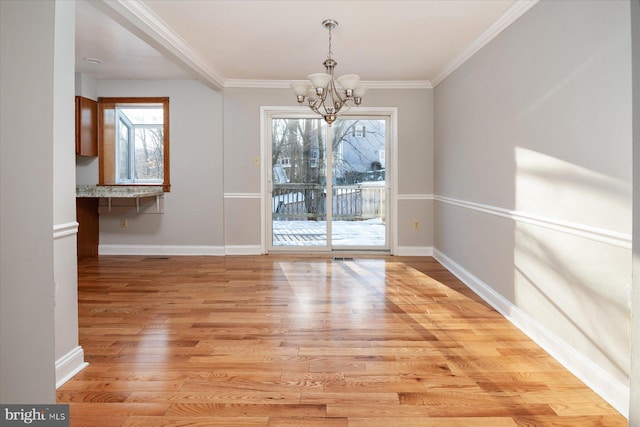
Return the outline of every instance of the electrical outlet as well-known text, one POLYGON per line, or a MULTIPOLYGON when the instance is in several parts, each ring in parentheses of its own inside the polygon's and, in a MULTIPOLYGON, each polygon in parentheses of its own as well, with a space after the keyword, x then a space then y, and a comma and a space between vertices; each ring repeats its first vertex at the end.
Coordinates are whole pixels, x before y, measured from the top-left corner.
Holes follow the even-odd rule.
POLYGON ((121 217, 120 224, 120 228, 125 229, 129 228, 128 227, 128 222, 126 217, 121 217))
POLYGON ((420 229, 420 224, 419 220, 414 220, 412 224, 412 229, 416 231, 420 229))

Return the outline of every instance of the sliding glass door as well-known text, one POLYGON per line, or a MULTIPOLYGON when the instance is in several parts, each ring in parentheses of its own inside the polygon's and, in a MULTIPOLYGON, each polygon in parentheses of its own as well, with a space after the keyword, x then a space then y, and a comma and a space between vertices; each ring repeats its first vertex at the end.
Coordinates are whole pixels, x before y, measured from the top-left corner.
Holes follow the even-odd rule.
POLYGON ((347 118, 335 122, 332 126, 331 138, 332 142, 332 192, 331 241, 333 249, 387 249, 387 207, 386 152, 387 139, 385 119, 347 118))
POLYGON ((326 198, 328 192, 326 174, 326 129, 321 119, 309 118, 273 118, 271 131, 271 162, 272 170, 271 193, 268 195, 271 201, 270 211, 272 228, 271 247, 312 247, 318 249, 325 249, 329 247, 326 198))
POLYGON ((270 129, 270 142, 267 148, 271 158, 267 190, 269 235, 268 250, 330 251, 335 250, 388 250, 388 189, 386 156, 388 140, 388 119, 384 117, 356 117, 337 120, 332 126, 327 126, 323 119, 282 115, 269 117, 270 129))

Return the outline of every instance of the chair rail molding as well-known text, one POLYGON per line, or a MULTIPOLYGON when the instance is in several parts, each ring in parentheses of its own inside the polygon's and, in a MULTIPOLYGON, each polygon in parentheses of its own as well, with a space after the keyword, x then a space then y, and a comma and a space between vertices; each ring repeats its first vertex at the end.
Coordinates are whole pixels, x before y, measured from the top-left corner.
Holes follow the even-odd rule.
POLYGON ((433 194, 421 193, 414 193, 410 194, 398 194, 397 196, 397 200, 434 200, 434 196, 433 194))
POLYGON ((632 244, 632 238, 631 233, 623 233, 606 229, 568 221, 527 213, 520 211, 506 209, 480 203, 462 200, 444 196, 435 195, 433 200, 450 205, 505 218, 518 222, 526 223, 565 233, 595 241, 608 244, 622 248, 631 250, 632 244))
POLYGON ((79 223, 75 221, 54 225, 53 230, 53 240, 63 237, 72 235, 76 235, 78 231, 79 223))
POLYGON ((259 199, 263 196, 259 193, 224 193, 224 198, 227 199, 259 199))

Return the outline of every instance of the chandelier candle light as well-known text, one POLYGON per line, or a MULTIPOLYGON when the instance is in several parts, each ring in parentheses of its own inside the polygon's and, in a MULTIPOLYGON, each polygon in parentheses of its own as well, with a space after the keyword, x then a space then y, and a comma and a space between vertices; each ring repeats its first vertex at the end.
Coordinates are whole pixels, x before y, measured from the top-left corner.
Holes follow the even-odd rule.
POLYGON ((306 99, 311 110, 323 117, 326 122, 330 125, 336 120, 338 112, 345 106, 360 105, 366 88, 358 85, 360 78, 357 74, 348 74, 341 76, 334 80, 334 69, 337 63, 333 58, 331 43, 331 31, 338 26, 338 21, 329 19, 322 22, 322 26, 329 30, 329 49, 327 58, 323 63, 327 73, 315 73, 307 75, 310 82, 295 82, 290 86, 296 95, 298 103, 302 104, 306 99))

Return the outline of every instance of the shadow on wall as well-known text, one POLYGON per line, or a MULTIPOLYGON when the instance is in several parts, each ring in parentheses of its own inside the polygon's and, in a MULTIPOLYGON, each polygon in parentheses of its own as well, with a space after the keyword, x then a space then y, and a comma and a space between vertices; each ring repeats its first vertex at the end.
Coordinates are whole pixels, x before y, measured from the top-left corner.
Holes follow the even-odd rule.
POLYGON ((516 146, 516 211, 555 219, 559 221, 566 221, 572 224, 588 226, 630 234, 632 220, 631 209, 631 182, 600 173, 537 151, 516 146))
POLYGON ((519 222, 516 226, 514 258, 515 280, 515 304, 579 352, 611 372, 622 383, 627 383, 629 376, 629 344, 627 322, 629 311, 625 290, 631 279, 630 250, 623 248, 617 248, 605 243, 590 241, 584 238, 519 222))

